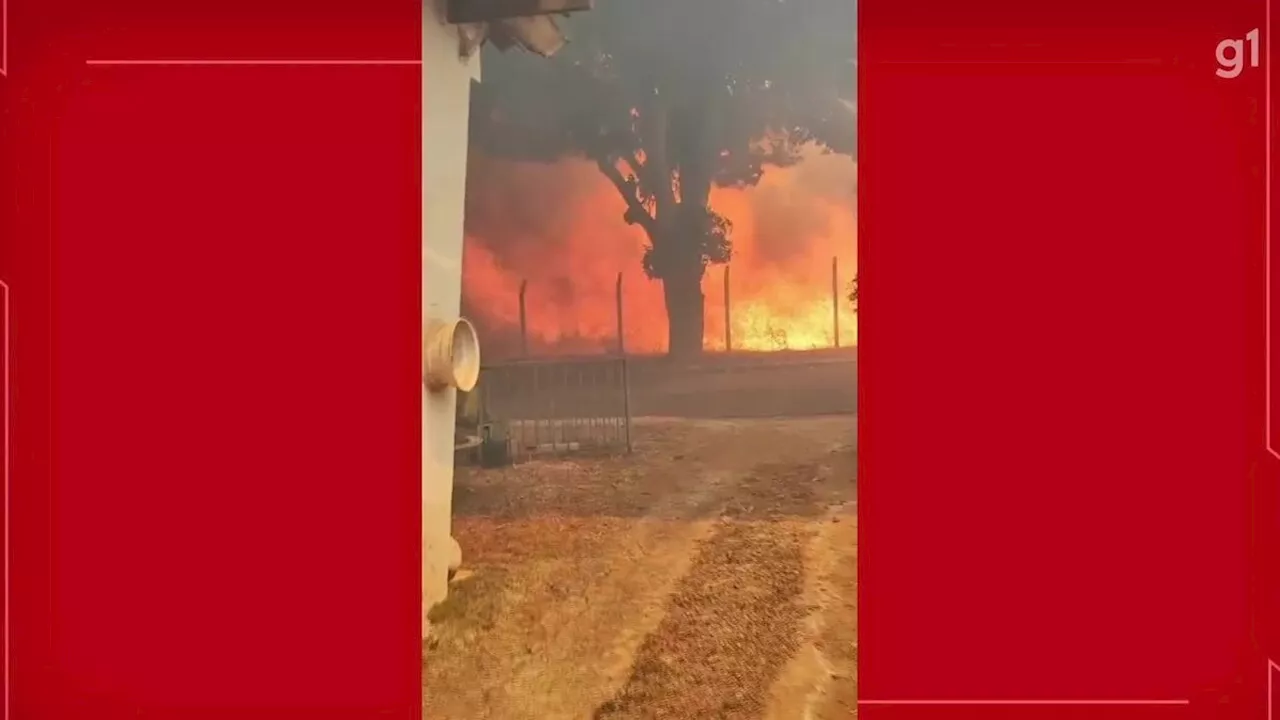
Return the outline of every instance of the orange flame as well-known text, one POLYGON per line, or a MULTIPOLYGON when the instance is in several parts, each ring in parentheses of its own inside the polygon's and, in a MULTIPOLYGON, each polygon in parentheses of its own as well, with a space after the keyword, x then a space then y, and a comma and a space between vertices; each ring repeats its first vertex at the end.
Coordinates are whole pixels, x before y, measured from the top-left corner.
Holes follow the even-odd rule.
MULTIPOLYGON (((464 263, 464 311, 479 325, 490 358, 520 353, 519 292, 525 281, 527 341, 531 354, 591 353, 617 349, 616 281, 621 272, 623 286, 623 331, 627 352, 665 352, 667 330, 661 283, 644 276, 640 262, 647 239, 642 229, 623 223, 624 201, 591 163, 576 159, 547 164, 473 158, 467 204, 467 239, 464 263)), ((848 298, 849 285, 856 273, 856 164, 847 157, 812 153, 794 167, 769 169, 757 186, 746 189, 712 189, 711 207, 733 221, 733 255, 728 276, 732 349, 760 351, 833 347, 838 316, 840 346, 856 345, 856 316, 848 298), (833 295, 833 257, 838 271, 833 295)), ((711 351, 725 349, 724 266, 710 266, 702 284, 706 298, 704 346, 711 351)))

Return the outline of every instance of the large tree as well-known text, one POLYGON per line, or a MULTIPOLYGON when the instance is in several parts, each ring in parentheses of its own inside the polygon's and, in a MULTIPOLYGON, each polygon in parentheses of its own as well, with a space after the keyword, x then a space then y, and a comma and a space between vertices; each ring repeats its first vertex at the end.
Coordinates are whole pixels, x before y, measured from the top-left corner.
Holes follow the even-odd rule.
POLYGON ((728 261, 732 248, 732 224, 710 206, 711 185, 748 186, 758 182, 767 166, 795 164, 805 146, 816 145, 833 152, 855 153, 854 99, 856 92, 855 0, 597 0, 597 8, 564 21, 571 43, 551 60, 519 54, 487 54, 483 67, 484 79, 473 94, 472 138, 482 153, 544 161, 577 155, 592 160, 628 204, 622 220, 642 228, 650 241, 643 261, 646 273, 663 283, 671 354, 694 354, 702 350, 704 309, 701 281, 708 264, 728 261))

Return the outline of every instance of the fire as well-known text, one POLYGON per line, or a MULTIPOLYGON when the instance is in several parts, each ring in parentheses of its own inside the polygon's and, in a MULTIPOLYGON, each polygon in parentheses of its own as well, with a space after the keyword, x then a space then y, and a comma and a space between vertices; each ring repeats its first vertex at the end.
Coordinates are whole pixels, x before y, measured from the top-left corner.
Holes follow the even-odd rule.
MULTIPOLYGON (((644 276, 640 262, 647 240, 641 228, 623 223, 624 201, 593 164, 577 159, 549 164, 472 157, 468 190, 463 290, 464 312, 478 324, 490 358, 521 353, 519 290, 525 285, 526 341, 530 354, 596 353, 616 349, 619 323, 616 300, 618 276, 622 277, 622 331, 628 353, 658 353, 666 350, 666 322, 661 283, 644 276)), ((849 157, 811 153, 796 167, 770 168, 756 188, 712 190, 711 206, 733 222, 733 255, 729 270, 729 339, 734 350, 795 350, 833 347, 838 322, 840 346, 856 345, 856 315, 846 295, 856 272, 856 165, 849 157), (836 274, 833 293, 833 258, 836 274)), ((722 351, 726 345, 724 266, 710 266, 702 284, 706 299, 704 347, 722 351)))

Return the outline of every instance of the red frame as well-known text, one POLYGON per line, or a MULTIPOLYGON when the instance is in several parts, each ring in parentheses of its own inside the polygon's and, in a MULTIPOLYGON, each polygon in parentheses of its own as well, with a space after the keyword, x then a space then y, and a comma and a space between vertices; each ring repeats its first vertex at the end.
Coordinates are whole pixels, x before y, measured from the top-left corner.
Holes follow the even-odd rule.
MULTIPOLYGON (((1214 43, 1260 24, 1265 0, 1183 3, 1101 0, 1053 4, 990 0, 860 0, 860 89, 860 688, 867 717, 1264 717, 1269 659, 1277 657, 1277 462, 1266 452, 1266 319, 1261 73, 1226 82, 1212 76, 1214 43), (937 706, 872 704, 906 700, 1188 700, 1188 704, 937 706)), ((86 58, 418 58, 418 1, 372 3, 232 0, 207 9, 141 0, 104 5, 73 0, 8 0, 0 141, 7 201, 0 203, 0 279, 10 286, 12 503, 9 697, 12 718, 281 716, 366 717, 373 708, 401 718, 420 715, 416 507, 417 79, 413 67, 204 70, 88 67, 86 58), (336 398, 326 412, 291 418, 279 441, 297 450, 317 441, 358 443, 373 467, 357 482, 343 463, 313 457, 283 471, 260 433, 281 432, 268 413, 183 414, 171 396, 199 371, 227 373, 230 354, 189 354, 185 369, 154 382, 133 360, 174 350, 144 313, 171 313, 157 287, 183 295, 250 256, 265 266, 310 263, 306 271, 207 298, 206 313, 244 322, 298 393, 345 373, 397 367, 390 380, 336 398), (256 208, 256 220, 212 257, 202 245, 174 243, 156 224, 107 252, 90 242, 111 214, 140 204, 121 188, 172 191, 146 173, 173 158, 157 153, 125 157, 100 135, 108 130, 136 148, 152 141, 216 163, 209 137, 230 132, 257 167, 183 176, 188 188, 256 208), (130 476, 101 477, 142 426, 183 448, 188 430, 242 429, 234 454, 247 469, 221 496, 172 480, 208 469, 178 451, 130 476), (309 339, 274 332, 263 305, 316 287, 307 278, 343 271, 343 299, 319 299, 325 312, 369 317, 364 354, 335 343, 304 354, 309 339), (335 129, 360 139, 362 154, 331 147, 330 163, 353 180, 340 197, 301 171, 286 181, 272 158, 300 162, 335 129), (351 224, 306 221, 306 209, 344 202, 367 215, 353 240, 351 224), (261 135, 238 123, 233 98, 252 98, 273 130, 261 135), (129 125, 146 111, 186 115, 183 128, 129 125), (156 557, 200 564, 201 572, 154 573, 156 557), (133 560, 76 564, 108 550, 134 549, 133 560), (213 592, 183 594, 180 607, 156 601, 222 578, 213 592), (240 530, 213 543, 206 532, 231 516, 240 530), (93 373, 135 383, 93 391, 93 373), (176 73, 192 73, 200 93, 172 85, 176 73), (140 409, 161 404, 176 413, 160 422, 140 409), (92 390, 101 406, 65 393, 92 390), (114 112, 114 127, 86 122, 114 112), (299 564, 274 563, 292 548, 299 564), (225 108, 201 105, 220 92, 225 108), (286 91, 279 72, 300 80, 286 91)), ((172 203, 145 208, 189 236, 205 231, 172 203)), ((235 378, 269 394, 280 386, 241 368, 235 378)))
POLYGON ((1229 82, 1214 76, 1216 42, 1263 24, 1264 3, 1159 3, 1142 0, 1048 3, 863 0, 860 32, 860 568, 860 689, 865 717, 1264 717, 1268 658, 1277 655, 1277 462, 1267 454, 1264 427, 1264 77, 1257 70, 1229 82))

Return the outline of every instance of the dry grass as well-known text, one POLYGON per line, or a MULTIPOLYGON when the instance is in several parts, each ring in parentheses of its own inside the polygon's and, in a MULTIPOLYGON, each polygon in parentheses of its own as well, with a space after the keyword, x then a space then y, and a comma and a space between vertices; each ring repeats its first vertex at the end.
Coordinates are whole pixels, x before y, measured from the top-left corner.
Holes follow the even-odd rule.
POLYGON ((640 648, 631 676, 621 691, 594 714, 599 719, 642 718, 757 718, 763 712, 770 686, 799 644, 800 624, 808 611, 798 603, 803 585, 802 537, 795 529, 772 523, 725 522, 702 544, 689 572, 682 578, 670 600, 664 619, 640 648))
POLYGON ((469 470, 458 477, 453 531, 464 551, 464 564, 447 601, 431 611, 432 631, 424 652, 424 717, 463 720, 551 720, 559 718, 789 718, 800 704, 815 718, 847 717, 854 692, 855 555, 853 417, 800 420, 712 421, 648 421, 638 424, 636 452, 630 457, 570 458, 496 470, 469 470), (819 653, 823 662, 798 662, 819 653))

